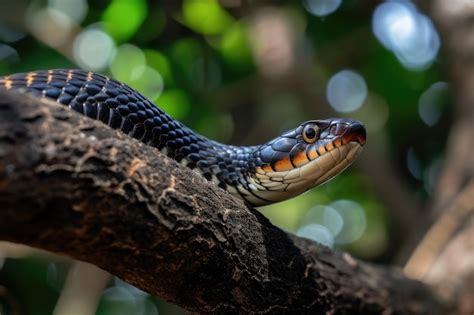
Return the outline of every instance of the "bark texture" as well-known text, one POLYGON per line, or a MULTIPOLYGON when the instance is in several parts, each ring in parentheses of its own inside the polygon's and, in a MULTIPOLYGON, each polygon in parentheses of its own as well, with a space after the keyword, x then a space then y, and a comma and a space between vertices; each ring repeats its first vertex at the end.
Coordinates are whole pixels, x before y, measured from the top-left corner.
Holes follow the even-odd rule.
POLYGON ((219 188, 207 182, 198 174, 180 165, 152 148, 57 104, 5 91, 0 91, 0 239, 25 244, 63 254, 97 265, 131 284, 195 313, 269 313, 432 314, 443 313, 443 308, 427 286, 404 277, 398 269, 380 267, 361 262, 346 254, 336 253, 309 240, 298 238, 277 228, 258 212, 219 188))

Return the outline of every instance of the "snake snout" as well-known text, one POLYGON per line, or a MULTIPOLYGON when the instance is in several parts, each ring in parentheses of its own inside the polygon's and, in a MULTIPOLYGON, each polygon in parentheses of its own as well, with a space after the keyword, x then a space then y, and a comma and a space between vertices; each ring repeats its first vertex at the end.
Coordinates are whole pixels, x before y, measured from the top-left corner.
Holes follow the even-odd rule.
POLYGON ((358 121, 354 121, 350 124, 345 125, 344 129, 345 129, 342 133, 343 143, 345 144, 351 142, 356 142, 360 144, 361 146, 365 145, 366 141, 366 130, 364 126, 359 122, 358 121))

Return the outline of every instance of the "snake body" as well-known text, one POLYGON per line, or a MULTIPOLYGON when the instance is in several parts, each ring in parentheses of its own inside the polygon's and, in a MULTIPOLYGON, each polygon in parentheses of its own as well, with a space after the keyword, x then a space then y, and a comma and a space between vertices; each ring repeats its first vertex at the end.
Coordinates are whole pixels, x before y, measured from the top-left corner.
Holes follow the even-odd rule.
POLYGON ((0 86, 6 89, 23 91, 34 96, 48 98, 69 107, 73 110, 93 119, 100 120, 109 126, 158 149, 163 153, 190 168, 198 171, 208 180, 214 182, 231 193, 241 197, 254 206, 262 206, 291 198, 334 177, 353 162, 365 144, 366 134, 362 123, 348 119, 333 119, 308 121, 272 140, 260 146, 236 146, 219 143, 198 134, 170 116, 137 91, 126 85, 101 74, 79 70, 64 70, 58 69, 8 75, 0 78, 0 86))

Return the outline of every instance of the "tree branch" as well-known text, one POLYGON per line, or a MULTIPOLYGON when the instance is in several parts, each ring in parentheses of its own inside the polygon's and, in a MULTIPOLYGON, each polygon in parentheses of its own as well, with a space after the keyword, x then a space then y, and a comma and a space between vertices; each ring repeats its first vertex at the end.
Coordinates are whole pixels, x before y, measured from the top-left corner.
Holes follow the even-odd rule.
POLYGON ((398 269, 377 267, 358 261, 346 254, 339 254, 308 240, 298 238, 275 227, 261 214, 205 180, 199 175, 161 154, 156 150, 58 104, 6 91, 0 91, 0 239, 29 245, 64 254, 97 265, 129 283, 193 312, 204 313, 240 312, 245 313, 315 312, 379 314, 404 313, 411 314, 444 313, 438 300, 425 285, 405 278, 398 269))

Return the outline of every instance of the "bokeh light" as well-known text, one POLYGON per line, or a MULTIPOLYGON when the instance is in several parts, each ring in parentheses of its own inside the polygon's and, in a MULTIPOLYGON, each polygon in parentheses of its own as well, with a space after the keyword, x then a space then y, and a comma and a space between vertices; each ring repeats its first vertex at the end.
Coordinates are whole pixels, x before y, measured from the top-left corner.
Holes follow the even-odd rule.
POLYGON ((215 88, 219 86, 222 81, 222 75, 221 66, 213 59, 204 57, 196 59, 189 70, 188 69, 192 81, 198 88, 203 89, 215 88))
POLYGON ((186 25, 195 31, 207 35, 214 35, 222 33, 232 25, 233 19, 226 10, 221 7, 217 0, 185 0, 183 3, 182 10, 183 20, 186 25))
POLYGON ((116 50, 114 42, 110 36, 99 28, 91 27, 85 30, 75 38, 73 46, 73 54, 76 61, 82 68, 96 71, 100 71, 106 68, 114 55, 116 50))
POLYGON ((69 38, 73 25, 72 21, 67 15, 60 11, 49 8, 38 10, 31 9, 30 13, 26 21, 29 26, 29 29, 40 39, 51 47, 58 47, 64 44, 69 38))
POLYGON ((382 130, 385 128, 390 116, 390 108, 387 103, 386 99, 377 94, 373 93, 368 93, 367 99, 364 103, 364 106, 360 107, 356 112, 351 113, 351 117, 358 120, 363 122, 368 133, 374 133, 382 130), (373 119, 373 117, 377 117, 377 119, 373 119))
POLYGON ((304 225, 297 231, 297 235, 312 239, 327 246, 332 247, 336 244, 348 244, 357 240, 364 232, 367 225, 367 221, 365 212, 361 205, 351 200, 339 200, 326 205, 318 205, 308 210, 303 219, 304 225))
POLYGON ((102 20, 105 30, 118 42, 122 42, 127 40, 136 33, 138 29, 142 24, 146 17, 147 13, 147 7, 146 0, 113 0, 103 13, 102 20))
POLYGON ((330 204, 329 206, 335 209, 342 218, 344 225, 340 232, 336 236, 334 241, 338 244, 347 244, 353 242, 363 235, 367 225, 367 220, 366 215, 364 210, 360 204, 354 201, 350 200, 339 200, 330 204))
POLYGON ((175 41, 170 47, 170 56, 171 60, 174 64, 174 71, 182 75, 185 81, 188 82, 191 87, 194 87, 194 79, 195 79, 189 70, 192 68, 197 59, 203 56, 202 47, 196 39, 192 38, 185 38, 175 41))
POLYGON ((299 229, 296 233, 296 235, 310 239, 315 241, 328 247, 332 248, 334 244, 334 236, 328 228, 323 225, 317 224, 309 224, 299 229))
POLYGON ((418 111, 421 118, 426 125, 430 126, 434 126, 440 119, 442 115, 443 107, 447 98, 448 89, 449 89, 448 83, 444 82, 436 82, 429 87, 420 97, 418 105, 418 111))
POLYGON ((380 42, 388 49, 395 53, 398 59, 406 68, 414 70, 421 70, 426 68, 433 62, 436 57, 440 47, 440 39, 430 19, 426 16, 418 12, 415 6, 409 1, 388 1, 379 5, 374 12, 372 22, 372 28, 374 33, 380 42))
POLYGON ((15 42, 25 37, 26 35, 25 33, 17 30, 15 30, 10 27, 0 20, 0 41, 11 43, 11 42, 15 42))
POLYGON ((173 74, 168 56, 163 53, 159 51, 150 49, 147 49, 143 51, 145 55, 147 65, 148 65, 160 73, 164 80, 165 84, 170 84, 174 83, 174 79, 173 74))
POLYGON ((110 65, 110 70, 114 78, 120 81, 129 82, 135 80, 142 75, 145 70, 146 66, 146 58, 144 53, 141 49, 136 46, 129 44, 125 44, 118 47, 115 55, 110 65))
POLYGON ((124 44, 119 47, 110 65, 110 70, 114 78, 129 85, 137 90, 152 101, 156 100, 162 92, 164 87, 164 83, 163 78, 157 70, 147 64, 147 59, 145 54, 139 47, 129 44, 124 44))
POLYGON ((417 156, 417 155, 413 147, 411 147, 407 150, 406 159, 407 168, 414 178, 421 180, 423 171, 421 163, 417 156))
POLYGON ((333 236, 337 236, 343 227, 344 223, 342 218, 338 212, 333 208, 329 206, 318 205, 308 210, 303 220, 306 223, 316 223, 320 224, 324 226, 331 232, 333 236))
POLYGON ((145 315, 158 315, 158 309, 150 299, 148 294, 129 285, 123 282, 117 282, 117 280, 115 285, 107 289, 103 292, 101 301, 97 313, 99 314, 112 315, 126 315, 130 314, 145 315))
POLYGON ((196 123, 196 128, 199 133, 217 140, 221 142, 228 142, 234 131, 234 122, 232 116, 228 113, 225 112, 221 113, 217 113, 209 113, 207 119, 199 119, 196 123))
POLYGON ((436 184, 436 182, 442 166, 442 158, 438 157, 437 157, 433 159, 432 160, 426 169, 423 175, 423 182, 425 191, 429 194, 433 194, 436 184))
POLYGON ((66 15, 72 20, 77 23, 82 22, 86 15, 88 10, 88 5, 86 0, 49 0, 48 2, 51 9, 58 11, 66 15))
POLYGON ((327 86, 327 99, 329 103, 336 111, 344 113, 355 111, 362 106, 367 97, 368 91, 366 83, 363 77, 355 71, 349 70, 342 70, 331 77, 327 86))
POLYGON ((227 61, 234 63, 242 67, 243 65, 251 63, 252 58, 251 53, 250 43, 248 38, 246 26, 242 23, 236 22, 223 33, 221 38, 218 42, 218 47, 223 55, 227 61))
POLYGON ((251 46, 256 64, 262 74, 271 77, 276 77, 286 74, 295 65, 296 61, 295 51, 297 42, 302 39, 303 28, 299 25, 301 21, 289 15, 286 11, 269 7, 261 10, 256 14, 252 21, 249 34, 251 41, 251 46))
POLYGON ((157 101, 160 108, 161 108, 174 118, 180 120, 182 120, 188 117, 191 109, 191 101, 185 91, 178 89, 166 89, 159 97, 157 101))
POLYGON ((2 44, 0 42, 0 62, 9 63, 13 63, 19 61, 19 56, 17 51, 12 47, 8 45, 2 44))
POLYGON ((63 288, 68 272, 69 268, 69 264, 65 263, 55 262, 51 262, 47 264, 46 281, 47 285, 56 291, 60 293, 63 288))
POLYGON ((325 16, 330 14, 337 10, 340 6, 342 2, 342 0, 303 0, 303 4, 306 9, 312 14, 316 16, 325 16))
POLYGON ((160 73, 154 69, 149 66, 146 66, 143 72, 139 76, 128 82, 130 86, 134 87, 136 89, 149 99, 153 101, 157 99, 161 94, 164 88, 164 84, 163 79, 160 73))

